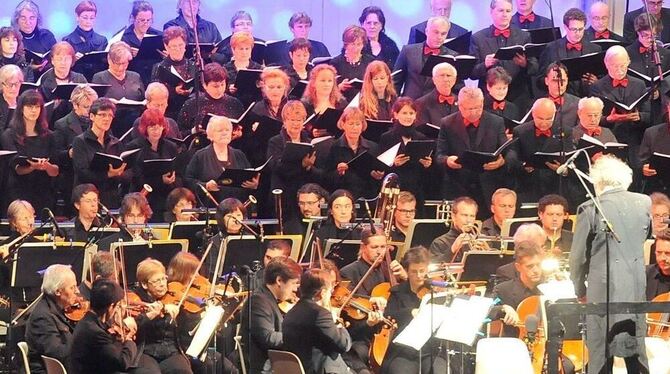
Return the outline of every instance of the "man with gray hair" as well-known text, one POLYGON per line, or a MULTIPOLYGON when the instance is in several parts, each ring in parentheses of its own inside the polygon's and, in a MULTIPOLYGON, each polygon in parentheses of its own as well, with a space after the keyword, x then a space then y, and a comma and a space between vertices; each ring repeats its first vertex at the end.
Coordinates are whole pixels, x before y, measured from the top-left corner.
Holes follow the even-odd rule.
MULTIPOLYGON (((544 251, 546 250, 545 245, 547 239, 547 235, 544 229, 539 225, 535 223, 527 223, 520 226, 519 227, 514 234, 513 239, 515 249, 520 242, 529 241, 535 243, 544 251)), ((510 263, 499 267, 496 271, 495 278, 498 284, 511 279, 518 278, 518 273, 514 265, 514 261, 510 263)))
POLYGON ((617 142, 617 139, 610 129, 601 126, 602 112, 604 107, 604 103, 600 98, 594 97, 584 97, 579 100, 577 112, 578 120, 578 124, 572 129, 573 141, 576 145, 581 137, 585 135, 595 138, 603 143, 612 142, 617 142))
MULTIPOLYGON (((173 138, 181 138, 180 131, 178 125, 174 119, 166 116, 166 112, 168 107, 169 92, 167 88, 163 83, 157 82, 152 82, 147 87, 145 91, 146 109, 155 109, 159 111, 164 115, 167 122, 167 126, 165 134, 163 134, 164 137, 173 138)), ((126 144, 140 136, 138 128, 139 129, 140 118, 139 117, 134 121, 132 133, 122 140, 126 144)), ((184 146, 188 147, 188 143, 184 146)))
POLYGON ((483 111, 484 96, 480 88, 464 87, 459 91, 458 100, 458 111, 441 120, 437 144, 437 164, 445 168, 445 189, 443 196, 449 200, 461 196, 469 196, 475 199, 480 206, 490 206, 492 193, 503 185, 505 157, 501 154, 495 160, 478 167, 461 164, 461 159, 467 151, 488 152, 494 152, 507 141, 503 118, 483 111))
MULTIPOLYGON (((602 214, 597 210, 593 201, 584 202, 577 211, 576 227, 569 256, 571 276, 577 297, 588 303, 619 302, 646 302, 646 278, 644 265, 643 246, 651 231, 651 202, 648 196, 626 191, 632 182, 632 169, 622 161, 610 155, 599 157, 591 169, 590 176, 593 182, 596 196, 603 210, 602 214), (609 228, 604 222, 604 216, 609 220, 609 228)), ((586 315, 588 336, 586 341, 589 352, 589 374, 602 373, 605 367, 612 367, 613 356, 624 357, 629 373, 648 373, 644 341, 646 334, 645 315, 611 314, 609 318, 610 326, 605 328, 606 316, 586 315), (605 344, 610 345, 607 358, 605 344)))
MULTIPOLYGON (((452 7, 452 0, 431 0, 430 3, 432 17, 445 17, 449 20, 452 7)), ((408 44, 423 43, 426 39, 426 30, 428 21, 424 21, 411 27, 408 44)), ((467 33, 466 29, 456 24, 452 23, 447 38, 454 38, 467 33)))
POLYGON ((43 355, 57 359, 68 369, 71 348, 73 327, 64 314, 64 309, 78 303, 78 291, 76 277, 70 266, 56 264, 48 267, 44 273, 41 289, 42 293, 41 298, 30 315, 26 327, 25 339, 29 347, 30 373, 47 373, 40 355, 43 355))
POLYGON ((436 64, 432 71, 432 81, 435 88, 417 100, 416 102, 420 110, 418 123, 429 123, 437 126, 440 120, 450 114, 457 110, 456 96, 451 92, 457 80, 457 71, 455 67, 447 62, 436 64))

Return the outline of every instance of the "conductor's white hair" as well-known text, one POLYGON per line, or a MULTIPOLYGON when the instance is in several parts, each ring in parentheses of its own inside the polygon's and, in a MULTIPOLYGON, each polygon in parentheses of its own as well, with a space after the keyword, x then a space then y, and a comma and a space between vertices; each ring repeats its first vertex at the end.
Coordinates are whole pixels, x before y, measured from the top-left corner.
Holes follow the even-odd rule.
POLYGON ((41 290, 44 294, 53 296, 63 285, 68 278, 69 277, 74 277, 74 274, 69 266, 60 264, 55 264, 48 267, 45 271, 43 276, 43 280, 41 290))
POLYGON ((539 225, 535 223, 528 223, 520 226, 516 231, 513 238, 515 245, 524 241, 531 241, 538 244, 538 245, 543 246, 547 239, 547 235, 544 229, 539 225))
POLYGON ((579 100, 578 105, 578 110, 580 111, 584 109, 587 105, 592 104, 590 105, 595 105, 598 110, 598 111, 602 111, 604 107, 604 103, 603 102, 600 98, 596 97, 584 97, 579 100))
POLYGON ((599 194, 607 188, 621 188, 625 190, 629 187, 632 182, 632 170, 626 163, 611 155, 603 155, 592 165, 590 172, 590 176, 593 182, 595 188, 596 194, 599 194))

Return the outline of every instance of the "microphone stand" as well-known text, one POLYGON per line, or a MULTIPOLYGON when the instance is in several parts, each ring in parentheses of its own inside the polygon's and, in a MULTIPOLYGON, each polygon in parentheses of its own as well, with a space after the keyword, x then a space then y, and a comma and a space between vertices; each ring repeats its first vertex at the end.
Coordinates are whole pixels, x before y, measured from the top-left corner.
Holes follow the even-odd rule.
MULTIPOLYGON (((203 76, 204 67, 204 63, 202 58, 198 32, 198 16, 194 11, 193 0, 188 0, 191 13, 191 20, 193 24, 194 32, 194 39, 195 45, 193 58, 195 66, 194 78, 195 110, 195 118, 197 118, 200 113, 200 91, 202 84, 201 80, 203 76)), ((197 127, 200 132, 200 124, 202 120, 193 125, 197 127)))
POLYGON ((605 324, 606 328, 605 333, 605 359, 607 369, 606 373, 612 374, 612 365, 607 363, 610 357, 609 339, 610 331, 610 270, 610 238, 612 238, 619 243, 621 242, 620 238, 613 229, 611 223, 606 216, 600 203, 599 198, 595 196, 588 187, 585 181, 588 177, 584 172, 576 168, 573 161, 568 167, 573 170, 586 191, 589 198, 593 203, 595 208, 594 215, 597 221, 597 215, 601 216, 600 220, 605 226, 603 230, 606 236, 605 240, 606 268, 606 283, 607 287, 606 291, 605 324))
POLYGON ((210 209, 205 205, 200 196, 197 192, 195 195, 199 203, 205 210, 205 223, 204 227, 202 231, 202 239, 200 248, 198 249, 200 253, 206 248, 207 244, 214 235, 211 228, 209 224, 211 217, 210 209))
POLYGON ((546 5, 548 6, 550 15, 551 23, 551 28, 552 32, 553 40, 554 41, 558 39, 554 28, 555 26, 553 9, 552 2, 551 0, 545 0, 546 5))
MULTIPOLYGON (((660 96, 659 88, 662 81, 663 75, 660 56, 656 40, 657 36, 655 30, 655 25, 652 25, 652 19, 648 9, 648 0, 643 0, 644 9, 650 26, 651 38, 652 40, 651 45, 652 57, 654 65, 656 69, 656 76, 653 78, 658 78, 656 81, 652 80, 652 93, 649 97, 650 109, 650 123, 655 118, 653 100, 654 102, 654 93, 658 91, 660 96)), ((660 18, 657 23, 661 22, 660 18)), ((648 125, 653 125, 652 122, 648 125)))
MULTIPOLYGON (((565 138, 565 131, 562 114, 561 112, 563 104, 559 104, 556 109, 556 120, 559 126, 559 137, 558 135, 560 146, 560 156, 561 164, 564 164, 566 161, 566 157, 564 144, 565 138)), ((555 70, 558 80, 559 89, 558 94, 559 94, 560 102, 563 103, 565 93, 562 89, 564 81, 563 74, 561 68, 556 64, 555 70)), ((559 175, 559 195, 564 196, 564 177, 561 175, 559 175)))

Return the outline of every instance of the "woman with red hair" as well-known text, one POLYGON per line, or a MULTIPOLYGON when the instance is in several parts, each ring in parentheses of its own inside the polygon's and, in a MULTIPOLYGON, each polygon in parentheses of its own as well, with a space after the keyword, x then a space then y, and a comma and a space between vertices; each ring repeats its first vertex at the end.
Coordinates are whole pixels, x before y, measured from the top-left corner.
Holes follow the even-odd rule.
POLYGON ((133 181, 131 187, 131 191, 140 191, 145 184, 151 185, 152 191, 147 198, 154 212, 153 217, 159 220, 163 217, 167 195, 175 188, 181 186, 181 178, 182 170, 176 170, 175 163, 155 161, 161 159, 171 159, 178 155, 178 148, 173 142, 166 140, 166 134, 168 127, 167 121, 163 114, 157 109, 146 109, 141 116, 139 121, 138 132, 140 136, 129 143, 127 149, 140 149, 137 161, 133 170, 133 181))

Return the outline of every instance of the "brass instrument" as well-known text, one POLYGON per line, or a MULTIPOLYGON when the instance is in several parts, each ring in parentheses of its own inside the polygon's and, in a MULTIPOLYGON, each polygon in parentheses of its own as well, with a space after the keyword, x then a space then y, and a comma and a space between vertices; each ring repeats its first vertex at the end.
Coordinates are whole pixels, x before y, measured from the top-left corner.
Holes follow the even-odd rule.
POLYGON ((257 200, 254 195, 249 195, 247 200, 243 203, 244 208, 248 208, 249 205, 254 204, 254 205, 257 204, 257 200))
POLYGON ((383 180, 382 185, 376 207, 375 209, 374 218, 379 220, 382 224, 384 228, 384 233, 387 239, 390 239, 394 220, 394 213, 397 206, 397 200, 400 192, 398 175, 394 173, 389 173, 383 180))
POLYGON ((275 209, 277 216, 278 221, 279 235, 283 235, 283 219, 282 214, 283 216, 282 205, 282 200, 281 195, 282 197, 283 190, 279 189, 274 189, 273 188, 272 193, 274 195, 275 203, 275 209))
POLYGON ((482 251, 492 250, 491 249, 487 241, 479 240, 479 237, 481 233, 482 221, 473 221, 475 222, 464 225, 462 229, 463 233, 467 234, 467 238, 466 240, 471 250, 482 251))
POLYGON ((146 198, 147 198, 149 194, 153 192, 153 188, 148 184, 144 184, 141 191, 138 192, 146 198))

